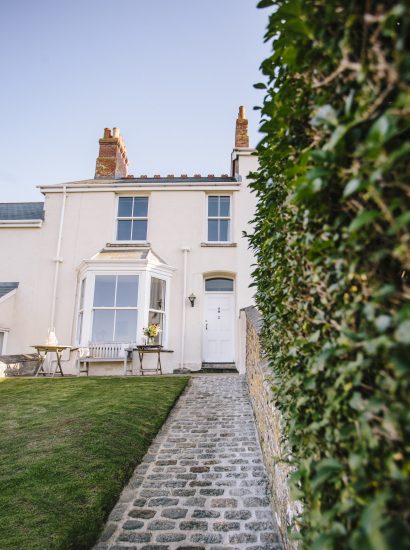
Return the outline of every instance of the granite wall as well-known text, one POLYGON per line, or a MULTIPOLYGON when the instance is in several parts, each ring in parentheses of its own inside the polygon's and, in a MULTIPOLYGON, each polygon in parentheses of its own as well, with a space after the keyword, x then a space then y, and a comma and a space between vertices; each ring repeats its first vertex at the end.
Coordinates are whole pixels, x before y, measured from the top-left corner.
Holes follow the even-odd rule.
POLYGON ((245 324, 246 340, 246 375, 264 460, 270 482, 273 511, 276 517, 285 547, 292 550, 297 548, 297 543, 288 539, 287 528, 292 522, 293 518, 301 512, 301 504, 290 499, 288 484, 288 477, 292 469, 285 460, 289 454, 283 434, 281 415, 273 401, 271 377, 272 373, 267 361, 263 357, 260 344, 259 335, 261 324, 261 316, 255 307, 249 307, 241 311, 242 320, 245 324))

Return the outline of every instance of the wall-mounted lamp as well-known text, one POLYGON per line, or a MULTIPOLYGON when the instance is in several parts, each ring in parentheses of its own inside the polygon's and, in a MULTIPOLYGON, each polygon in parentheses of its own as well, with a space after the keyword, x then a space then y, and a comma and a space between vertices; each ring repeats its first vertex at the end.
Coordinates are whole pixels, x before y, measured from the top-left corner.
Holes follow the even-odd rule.
POLYGON ((191 294, 188 298, 191 304, 191 308, 192 306, 193 308, 195 303, 196 297, 192 292, 191 294))

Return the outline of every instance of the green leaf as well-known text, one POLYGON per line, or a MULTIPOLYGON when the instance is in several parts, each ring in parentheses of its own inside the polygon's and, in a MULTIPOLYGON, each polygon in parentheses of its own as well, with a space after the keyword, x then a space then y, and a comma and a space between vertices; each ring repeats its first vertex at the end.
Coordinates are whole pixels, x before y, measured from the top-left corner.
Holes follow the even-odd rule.
POLYGON ((401 343, 404 344, 410 344, 410 320, 408 320, 401 323, 396 330, 394 334, 396 340, 401 343))
POLYGON ((326 458, 319 462, 316 467, 316 474, 312 481, 312 486, 313 490, 317 490, 322 484, 339 472, 343 468, 340 462, 333 458, 326 458))
POLYGON ((267 88, 266 84, 265 84, 261 82, 257 83, 252 86, 257 89, 265 89, 267 88))
POLYGON ((344 190, 343 195, 344 197, 348 197, 354 193, 359 189, 361 184, 361 180, 357 178, 353 178, 355 179, 350 180, 346 186, 344 190))
POLYGON ((385 332, 391 325, 391 317, 386 315, 380 315, 375 319, 374 323, 376 327, 379 332, 385 332))
POLYGON ((348 228, 349 232, 355 232, 363 227, 368 225, 380 216, 379 212, 375 210, 365 210, 358 214, 354 220, 353 220, 348 228))
POLYGON ((260 0, 257 5, 257 8, 262 8, 269 7, 273 5, 274 5, 275 1, 276 0, 260 0))

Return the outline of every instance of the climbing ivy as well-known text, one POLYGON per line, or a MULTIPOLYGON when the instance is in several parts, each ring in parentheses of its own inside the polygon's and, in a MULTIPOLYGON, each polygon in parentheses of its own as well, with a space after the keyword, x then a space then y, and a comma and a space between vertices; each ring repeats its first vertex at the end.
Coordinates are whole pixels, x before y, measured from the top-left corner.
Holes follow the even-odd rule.
POLYGON ((261 130, 264 136, 258 147, 260 168, 253 176, 252 187, 258 198, 253 234, 248 237, 258 259, 254 273, 257 303, 264 319, 263 344, 272 366, 276 404, 281 408, 295 472, 292 479, 294 497, 302 499, 305 511, 297 521, 303 547, 315 549, 366 549, 410 548, 410 299, 410 198, 409 171, 410 56, 408 47, 410 18, 405 0, 262 0, 258 6, 271 8, 265 40, 272 42, 272 55, 261 64, 265 81, 254 86, 267 90, 261 110, 261 130))

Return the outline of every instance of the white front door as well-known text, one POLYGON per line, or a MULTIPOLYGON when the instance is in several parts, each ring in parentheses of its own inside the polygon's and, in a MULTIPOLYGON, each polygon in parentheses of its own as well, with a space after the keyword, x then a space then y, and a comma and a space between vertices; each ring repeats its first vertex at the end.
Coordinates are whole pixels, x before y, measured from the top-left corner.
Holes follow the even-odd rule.
POLYGON ((205 309, 204 332, 204 362, 217 363, 234 362, 234 315, 234 292, 212 292, 210 293, 205 293, 205 309))

